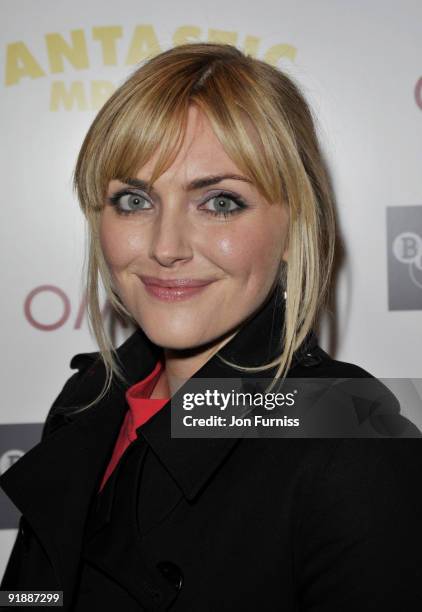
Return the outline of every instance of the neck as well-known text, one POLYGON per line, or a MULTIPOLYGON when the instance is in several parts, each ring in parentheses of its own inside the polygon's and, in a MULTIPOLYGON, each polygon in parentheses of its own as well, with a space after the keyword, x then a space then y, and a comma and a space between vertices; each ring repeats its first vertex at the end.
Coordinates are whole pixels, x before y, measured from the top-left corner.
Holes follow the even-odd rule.
POLYGON ((236 331, 216 342, 192 349, 185 349, 181 350, 175 349, 164 349, 163 354, 165 368, 154 390, 154 394, 159 394, 164 392, 168 393, 167 397, 172 397, 183 384, 188 380, 217 352, 236 335, 236 331))

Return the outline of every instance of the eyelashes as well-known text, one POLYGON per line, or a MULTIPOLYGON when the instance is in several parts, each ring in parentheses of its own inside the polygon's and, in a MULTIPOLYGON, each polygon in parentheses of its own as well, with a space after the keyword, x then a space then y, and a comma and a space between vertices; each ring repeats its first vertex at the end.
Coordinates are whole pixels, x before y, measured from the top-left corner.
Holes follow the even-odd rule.
MULTIPOLYGON (((214 194, 202 203, 200 210, 206 214, 225 219, 241 212, 245 209, 249 207, 242 198, 229 192, 223 190, 214 194), (212 210, 201 207, 215 200, 217 201, 217 210, 212 210), (224 200, 229 200, 235 204, 236 208, 224 210, 224 200)), ((145 210, 151 210, 151 207, 145 206, 141 206, 127 210, 123 208, 121 200, 126 196, 133 197, 132 204, 137 201, 143 203, 151 204, 145 196, 141 194, 127 189, 123 189, 108 197, 109 204, 113 206, 117 214, 122 215, 131 215, 139 213, 145 210)))

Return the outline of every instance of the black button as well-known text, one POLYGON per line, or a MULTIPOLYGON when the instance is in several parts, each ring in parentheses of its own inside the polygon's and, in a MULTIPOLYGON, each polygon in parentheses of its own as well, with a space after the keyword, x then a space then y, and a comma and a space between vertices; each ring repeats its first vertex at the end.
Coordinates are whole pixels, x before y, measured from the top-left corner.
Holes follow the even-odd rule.
POLYGON ((157 567, 165 578, 169 581, 172 586, 178 591, 182 588, 183 580, 183 576, 180 568, 173 563, 169 561, 162 561, 157 564, 157 567))
POLYGON ((321 357, 310 352, 307 352, 304 356, 302 362, 305 367, 310 367, 319 365, 322 361, 321 357))

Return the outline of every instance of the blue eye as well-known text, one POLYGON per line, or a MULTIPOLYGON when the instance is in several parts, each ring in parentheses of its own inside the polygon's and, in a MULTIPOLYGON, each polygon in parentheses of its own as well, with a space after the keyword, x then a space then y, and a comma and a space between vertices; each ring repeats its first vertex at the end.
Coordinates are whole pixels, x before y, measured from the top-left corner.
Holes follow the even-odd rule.
POLYGON ((227 192, 222 192, 215 195, 208 199, 205 203, 211 202, 214 207, 214 210, 207 209, 203 209, 206 213, 211 214, 215 216, 221 216, 226 217, 240 212, 247 207, 246 203, 239 197, 227 192), (234 203, 236 207, 230 207, 234 203))
POLYGON ((131 214, 136 212, 140 210, 150 209, 151 206, 147 207, 143 204, 146 202, 149 203, 149 201, 141 195, 137 193, 132 193, 132 192, 123 190, 117 192, 113 195, 109 197, 109 200, 112 205, 116 207, 116 211, 120 214, 131 214), (124 205, 127 208, 123 208, 124 205))

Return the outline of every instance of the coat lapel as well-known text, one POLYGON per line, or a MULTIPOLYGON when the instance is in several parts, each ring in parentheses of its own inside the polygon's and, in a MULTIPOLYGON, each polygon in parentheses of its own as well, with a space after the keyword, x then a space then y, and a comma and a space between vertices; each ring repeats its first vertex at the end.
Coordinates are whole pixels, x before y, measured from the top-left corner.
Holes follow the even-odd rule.
MULTIPOLYGON (((65 593, 72 593, 75 585, 85 526, 91 501, 96 494, 110 456, 127 408, 124 390, 151 372, 161 350, 151 343, 141 329, 137 329, 116 351, 128 380, 128 384, 115 383, 106 397, 96 405, 73 416, 69 407, 82 404, 97 396, 104 379, 104 369, 99 358, 79 382, 60 399, 60 406, 56 406, 56 415, 64 408, 68 425, 59 428, 28 452, 0 477, 0 485, 31 525, 43 544, 56 570, 65 593)), ((137 430, 188 499, 194 498, 240 440, 233 438, 209 438, 193 439, 171 438, 171 401, 137 430)), ((258 365, 274 358, 281 352, 280 335, 284 314, 284 302, 278 287, 270 294, 263 306, 244 323, 237 334, 220 350, 220 354, 226 359, 242 365, 258 365)), ((222 362, 216 354, 193 376, 199 378, 261 377, 270 378, 273 371, 257 373, 240 373, 222 362)), ((298 363, 303 348, 312 348, 318 342, 312 331, 294 361, 298 363)))

